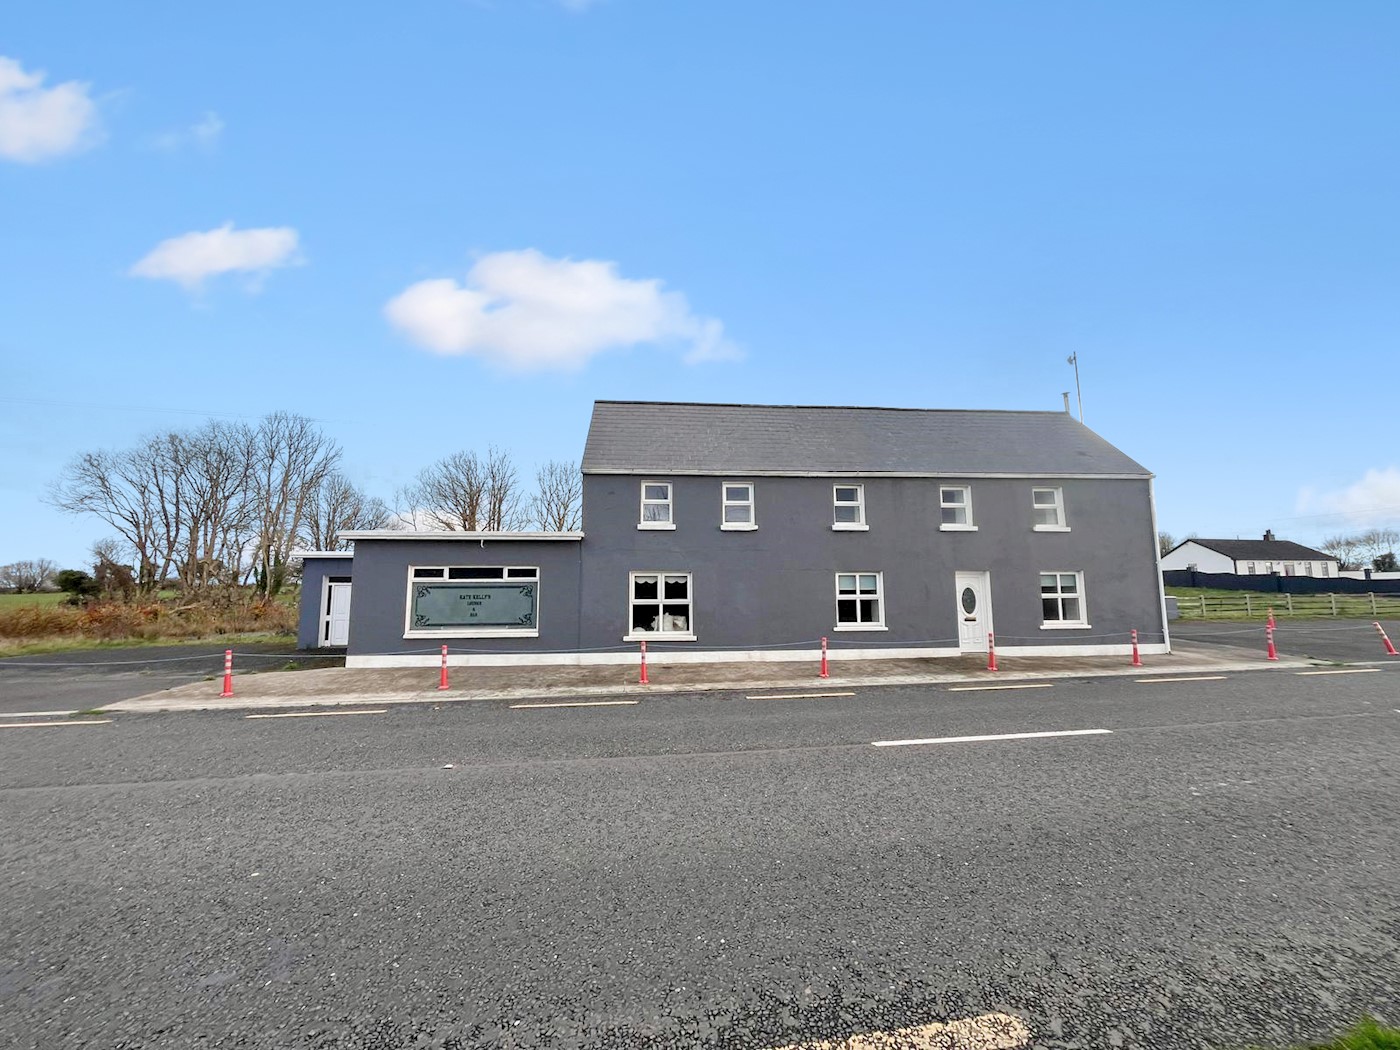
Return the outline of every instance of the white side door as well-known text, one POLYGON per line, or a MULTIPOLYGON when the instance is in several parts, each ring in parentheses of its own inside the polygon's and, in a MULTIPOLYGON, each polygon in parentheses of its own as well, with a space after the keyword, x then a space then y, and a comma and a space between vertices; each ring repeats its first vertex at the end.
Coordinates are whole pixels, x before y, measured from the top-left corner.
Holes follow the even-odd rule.
POLYGON ((989 572, 964 572, 960 571, 955 574, 956 588, 956 612, 959 629, 959 647, 962 652, 988 652, 988 635, 993 630, 991 614, 989 572))
POLYGON ((348 636, 350 619, 351 589, 352 585, 348 583, 329 583, 328 588, 328 628, 326 646, 341 647, 348 645, 348 636))

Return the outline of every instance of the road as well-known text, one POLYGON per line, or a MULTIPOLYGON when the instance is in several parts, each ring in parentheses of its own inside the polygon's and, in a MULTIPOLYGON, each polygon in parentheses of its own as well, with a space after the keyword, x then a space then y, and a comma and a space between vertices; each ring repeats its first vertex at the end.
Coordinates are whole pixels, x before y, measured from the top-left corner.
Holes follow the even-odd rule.
POLYGON ((230 713, 118 716, 102 724, 0 730, 0 1045, 52 1048, 234 1047, 381 1050, 415 1047, 770 1047, 1004 1010, 1024 1018, 1042 1047, 1244 1045, 1321 1038, 1366 1011, 1400 1019, 1400 666, 1342 674, 1246 673, 1207 681, 1063 680, 1017 691, 885 686, 838 697, 748 700, 743 694, 663 695, 632 706, 512 709, 503 701, 404 706, 373 714, 257 719, 230 713), (873 742, 1068 731, 1107 733, 882 746, 873 742))
MULTIPOLYGON (((62 710, 81 711, 222 674, 224 645, 185 645, 75 651, 0 659, 0 716, 20 712, 62 710)), ((236 644, 238 671, 268 671, 280 668, 342 666, 344 657, 290 652, 290 643, 241 642, 236 644)))
MULTIPOLYGON (((1338 618, 1298 619, 1284 617, 1276 620, 1275 643, 1281 654, 1347 663, 1384 662, 1388 658, 1381 638, 1371 621, 1338 618)), ((1170 630, 1173 639, 1212 643, 1263 650, 1265 646, 1264 625, 1260 621, 1173 621, 1170 630)), ((1381 624, 1395 645, 1400 649, 1400 621, 1382 619, 1381 624)))

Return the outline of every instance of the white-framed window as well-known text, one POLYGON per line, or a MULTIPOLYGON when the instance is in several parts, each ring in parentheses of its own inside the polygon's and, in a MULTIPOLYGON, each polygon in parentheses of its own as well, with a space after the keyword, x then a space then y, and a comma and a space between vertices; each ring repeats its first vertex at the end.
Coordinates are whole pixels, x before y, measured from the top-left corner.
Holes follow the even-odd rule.
POLYGON ((638 529, 649 530, 672 530, 676 528, 673 517, 672 485, 668 482, 643 481, 640 487, 640 514, 638 529))
POLYGON ((1321 565, 1321 576, 1325 577, 1329 576, 1329 563, 1323 562, 1321 565))
POLYGON ((1068 531, 1065 515, 1063 489, 1058 487, 1032 488, 1033 520, 1033 529, 1037 531, 1068 531))
POLYGON ((940 531, 976 531, 976 526, 973 519, 970 486, 940 485, 940 531))
POLYGON ((869 573, 837 573, 835 579, 836 605, 836 630, 885 630, 883 595, 883 574, 879 572, 869 573))
POLYGON ((755 485, 751 482, 733 482, 725 481, 721 487, 722 504, 721 511, 721 529, 732 531, 748 531, 757 529, 755 507, 755 485))
POLYGON ((1256 573, 1256 562, 1251 561, 1247 563, 1247 574, 1251 574, 1251 575, 1256 573))
POLYGON ((1306 575, 1310 577, 1314 576, 1314 563, 1310 561, 1306 563, 1306 575))
POLYGON ((833 486, 833 530, 850 530, 861 531, 868 530, 865 513, 863 485, 838 485, 833 486))
POLYGON ((406 604, 405 637, 538 637, 540 573, 537 566, 409 566, 406 604))
POLYGON ((693 613, 692 574, 667 572, 631 572, 629 576, 629 631, 623 640, 695 640, 693 613))
POLYGON ((1048 571, 1039 574, 1042 609, 1042 628, 1080 628, 1088 626, 1085 604, 1082 572, 1048 571))

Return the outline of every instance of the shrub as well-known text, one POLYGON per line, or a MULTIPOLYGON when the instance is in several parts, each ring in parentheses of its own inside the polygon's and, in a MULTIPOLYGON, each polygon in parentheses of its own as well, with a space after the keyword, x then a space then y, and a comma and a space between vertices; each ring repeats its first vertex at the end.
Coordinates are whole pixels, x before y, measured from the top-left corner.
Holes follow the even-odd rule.
POLYGON ((189 639, 229 634, 272 632, 295 633, 296 610, 278 602, 235 602, 220 606, 205 602, 178 604, 174 601, 148 601, 137 604, 113 600, 89 600, 81 606, 22 606, 0 610, 0 642, 30 642, 41 639, 77 638, 116 641, 127 639, 189 639))

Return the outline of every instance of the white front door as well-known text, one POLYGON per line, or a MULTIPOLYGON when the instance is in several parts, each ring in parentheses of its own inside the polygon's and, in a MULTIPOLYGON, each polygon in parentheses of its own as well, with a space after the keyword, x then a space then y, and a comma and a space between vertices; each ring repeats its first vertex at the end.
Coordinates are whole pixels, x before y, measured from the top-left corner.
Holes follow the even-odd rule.
POLYGON ((992 629, 989 577, 988 572, 957 572, 955 576, 956 582, 956 612, 959 629, 959 647, 962 652, 988 652, 988 636, 992 629))
POLYGON ((351 591, 351 584, 347 583, 328 583, 327 612, 328 628, 326 634, 325 646, 340 647, 348 645, 348 637, 350 617, 351 591))

